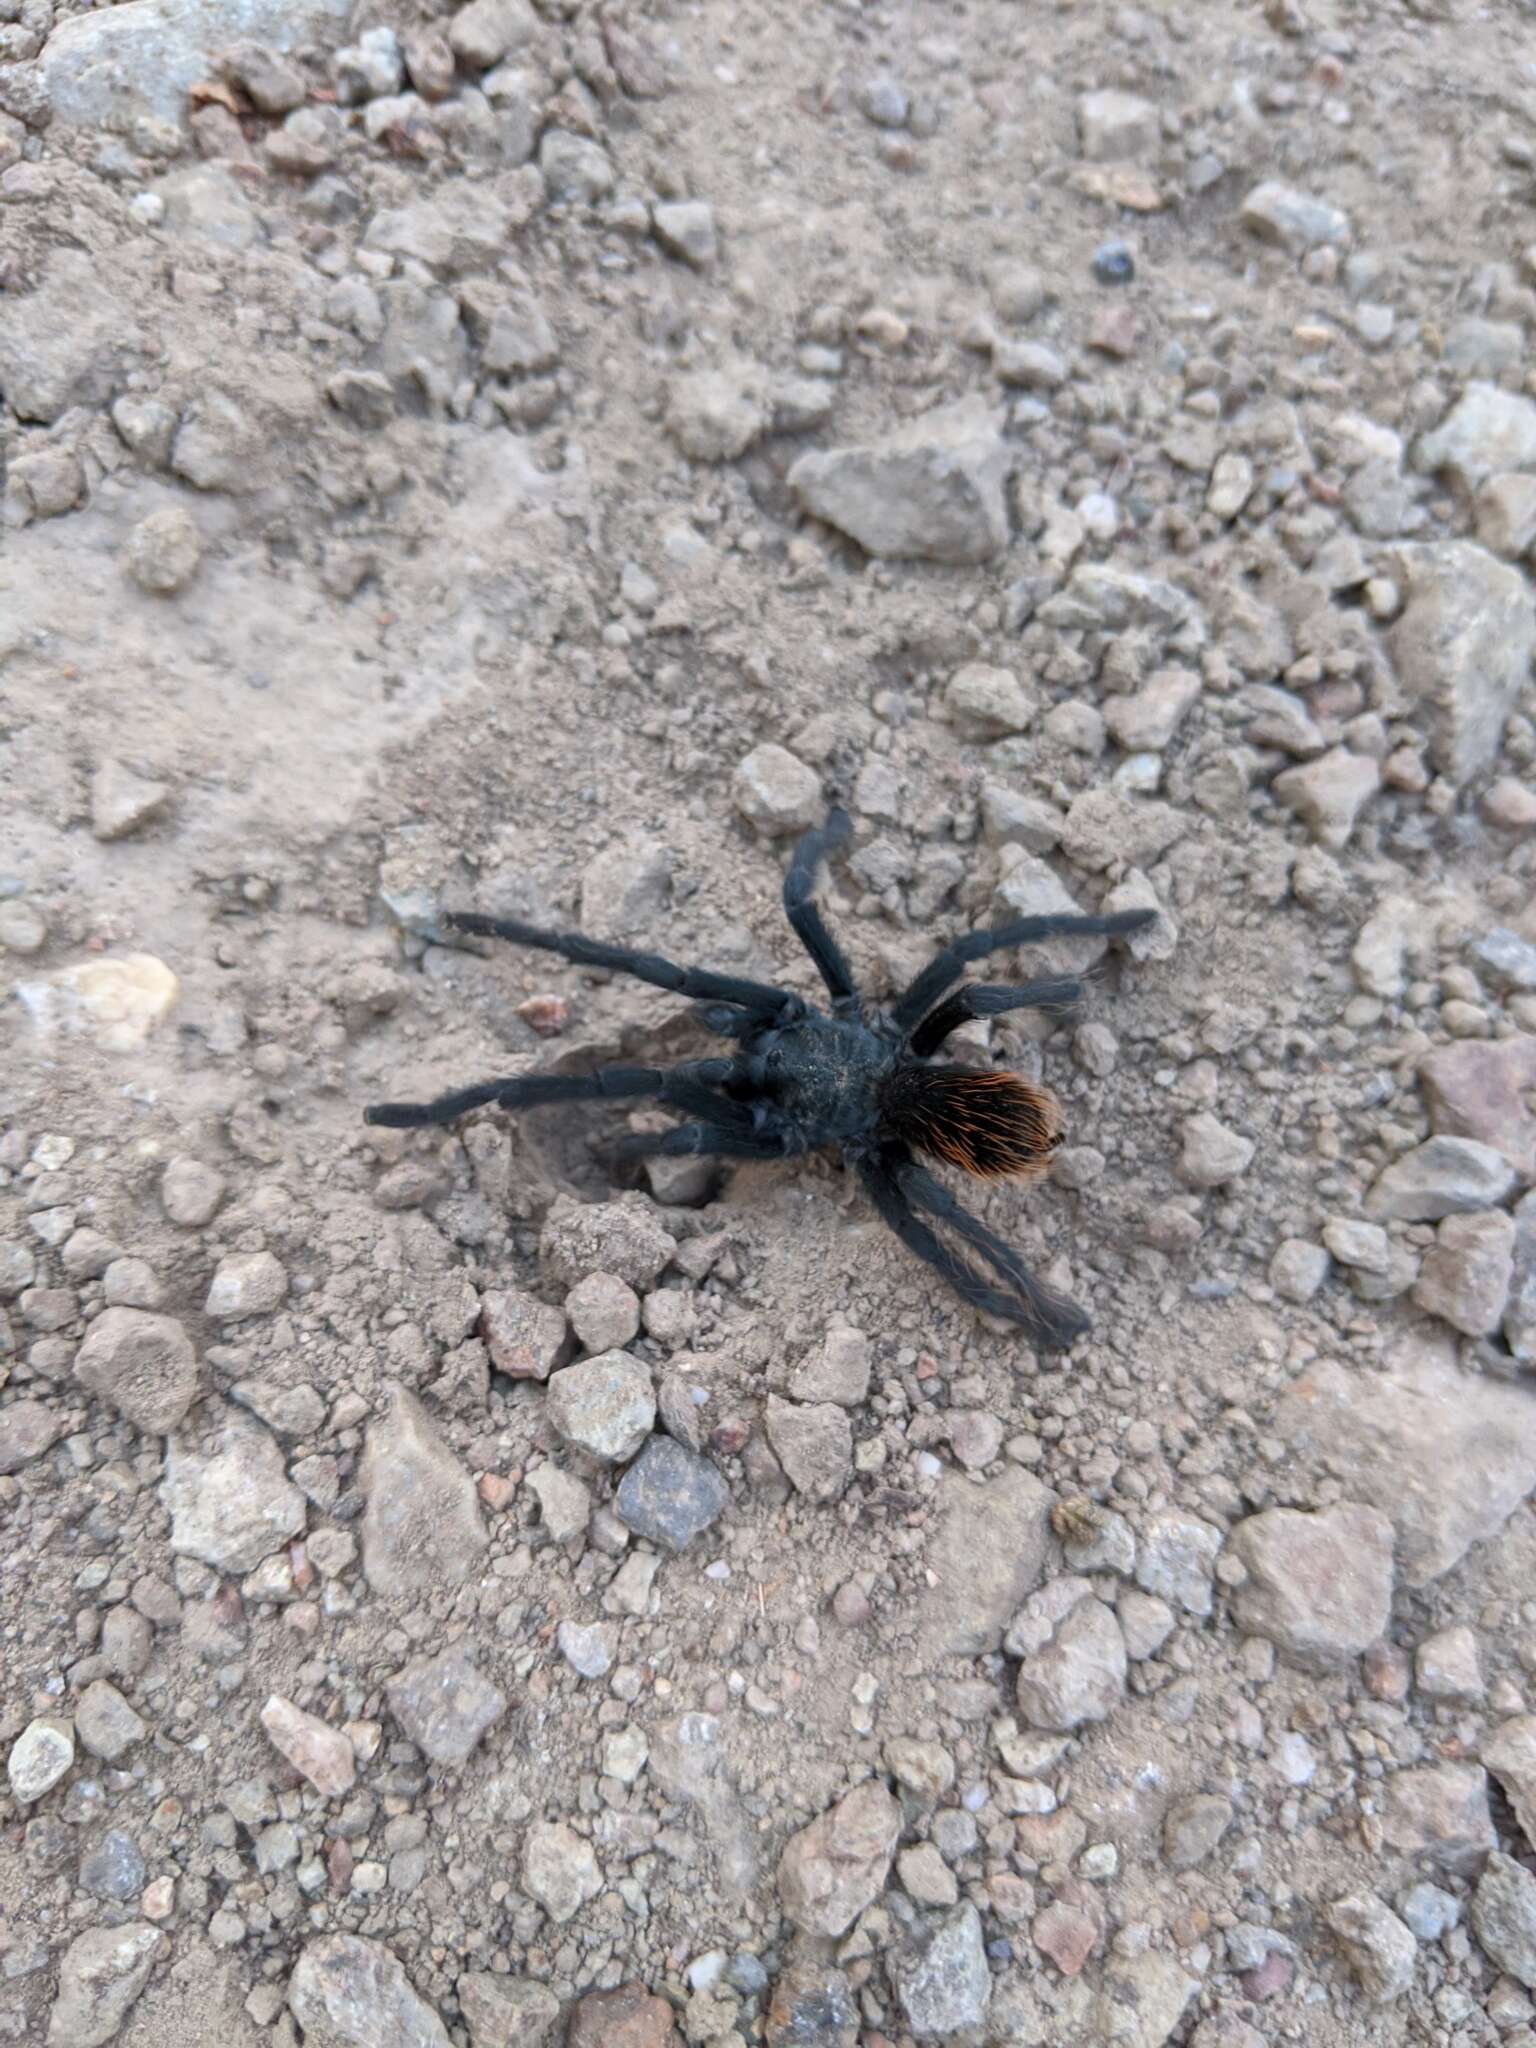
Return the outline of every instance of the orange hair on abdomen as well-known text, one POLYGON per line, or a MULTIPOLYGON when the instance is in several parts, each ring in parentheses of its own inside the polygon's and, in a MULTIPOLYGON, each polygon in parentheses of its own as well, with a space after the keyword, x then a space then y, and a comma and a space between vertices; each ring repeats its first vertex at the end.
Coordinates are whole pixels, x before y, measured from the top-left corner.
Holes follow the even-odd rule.
POLYGON ((1062 1108, 1052 1095, 1005 1069, 926 1068, 899 1067, 880 1097, 883 1120, 893 1133, 925 1153, 981 1178, 1026 1177, 1043 1172, 1064 1139, 1062 1108))

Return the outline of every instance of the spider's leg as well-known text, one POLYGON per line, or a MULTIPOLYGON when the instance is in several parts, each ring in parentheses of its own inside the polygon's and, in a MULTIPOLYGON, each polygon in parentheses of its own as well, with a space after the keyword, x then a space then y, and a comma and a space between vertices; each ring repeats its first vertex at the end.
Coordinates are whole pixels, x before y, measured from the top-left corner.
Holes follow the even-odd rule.
POLYGON ((797 845, 784 880, 783 901, 788 921, 811 957, 834 1001, 852 1004, 858 998, 851 968, 825 923, 812 897, 817 868, 830 849, 848 836, 851 824, 846 810, 832 809, 823 827, 806 832, 797 845))
POLYGON ((918 1057, 930 1057, 959 1025, 970 1020, 1028 1008, 1049 1011, 1070 1010, 1081 1001, 1083 983, 1072 977, 1041 978, 1016 986, 976 984, 963 985, 919 1022, 908 1038, 911 1049, 918 1057))
POLYGON ((555 931, 473 913, 449 912, 443 922, 452 931, 484 937, 493 937, 557 954, 576 965, 627 973, 646 983, 691 999, 736 1004, 765 1020, 778 1018, 789 1007, 798 1015, 805 1009, 799 997, 770 985, 699 968, 680 966, 662 957, 591 939, 580 933, 555 931))
POLYGON ((1002 1319, 1031 1325, 1031 1320, 1017 1296, 998 1287, 973 1270, 915 1214, 909 1200, 897 1182, 887 1160, 869 1157, 859 1163, 860 1176, 879 1214, 909 1251, 934 1266, 958 1295, 978 1310, 1002 1319))
POLYGON ((751 1111, 713 1092, 714 1085, 734 1078, 738 1070, 734 1060, 699 1061, 671 1070, 637 1067, 608 1067, 589 1075, 529 1075, 488 1082, 421 1104, 378 1104, 364 1110, 365 1123, 399 1129, 448 1123, 469 1110, 490 1103, 509 1110, 567 1101, 651 1097, 699 1114, 706 1114, 731 1127, 750 1125, 751 1111))
POLYGON ((1057 1295, 1037 1281, 1012 1248, 973 1215, 930 1173, 913 1161, 895 1163, 892 1169, 897 1186, 907 1201, 945 1225, 981 1254, 988 1264, 1015 1289, 1025 1312, 1013 1311, 1016 1320, 1023 1321, 1044 1349, 1064 1349, 1091 1327, 1090 1318, 1076 1304, 1057 1295))
POLYGON ((793 1142, 788 1134, 768 1128, 755 1131, 727 1129, 703 1120, 683 1124, 664 1132, 628 1135, 618 1139, 611 1149, 617 1157, 715 1157, 764 1160, 787 1158, 803 1148, 793 1142))
POLYGON ((1116 936, 1142 929, 1156 918, 1157 911, 1146 909, 1091 916, 1045 915, 1022 918, 1005 925, 967 934, 940 952, 909 986, 893 1009, 892 1020, 902 1032, 910 1031, 959 978, 965 966, 992 953, 1059 937, 1082 936, 1116 936))

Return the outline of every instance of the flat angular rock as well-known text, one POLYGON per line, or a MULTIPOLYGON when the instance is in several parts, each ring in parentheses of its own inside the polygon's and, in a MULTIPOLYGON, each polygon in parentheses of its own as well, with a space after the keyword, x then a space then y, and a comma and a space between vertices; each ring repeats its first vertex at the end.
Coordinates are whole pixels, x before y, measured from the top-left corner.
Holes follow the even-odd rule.
POLYGON ((1505 472, 1527 471, 1536 468, 1536 401, 1489 383, 1472 382, 1440 425, 1421 436, 1414 450, 1414 462, 1421 471, 1443 474, 1470 496, 1488 477, 1505 472))
POLYGON ((667 1436, 653 1436, 625 1475, 615 1495, 614 1508, 620 1520, 637 1535, 670 1552, 677 1553, 717 1521, 729 1503, 729 1487, 713 1462, 667 1436))
POLYGON ((1090 162, 1120 161, 1148 155, 1156 149, 1161 135, 1158 111, 1152 101, 1111 88, 1084 93, 1077 104, 1081 154, 1090 162))
POLYGON ((1318 845, 1337 853, 1348 844, 1361 810, 1380 788, 1380 769, 1374 758, 1340 747, 1300 766, 1286 770, 1276 777, 1272 786, 1277 797, 1299 816, 1318 845))
POLYGON ((168 1451, 160 1496, 172 1518, 171 1549, 179 1555, 195 1557, 225 1573, 249 1572, 305 1530, 307 1510, 303 1493, 287 1479, 281 1450, 270 1434, 252 1422, 231 1419, 220 1432, 211 1454, 173 1443, 168 1451))
MULTIPOLYGON (((681 2048, 681 2038, 673 2022, 672 2008, 664 1998, 648 1992, 642 1983, 630 1983, 605 1992, 592 1992, 579 2000, 573 2012, 565 2048, 681 2048)), ((520 2040, 511 2048, 523 2048, 520 2040)))
POLYGON ((45 2048, 102 2048, 116 2036, 147 1983, 155 1963, 166 1944, 166 1936, 146 1921, 131 1921, 121 1926, 92 1928, 74 1938, 65 1951, 60 1966, 58 1991, 50 2011, 45 2048))
MULTIPOLYGON (((1076 1601, 1054 1627, 1045 1645, 1022 1660, 1016 1686, 1019 1709, 1033 1727, 1066 1733, 1084 1724, 1105 1720, 1124 1696, 1128 1669, 1125 1642, 1113 1610, 1090 1594, 1076 1601)), ((1045 1600, 1062 1581, 1055 1581, 1034 1599, 1045 1600)))
POLYGON ((272 1695, 261 1709, 261 1723, 273 1745, 325 1799, 344 1797, 351 1789, 356 1779, 356 1757, 352 1743, 346 1734, 280 1696, 272 1695))
POLYGON ((968 1901, 919 1927, 889 1958, 890 1974, 909 2029, 920 2039, 947 2038, 964 2030, 980 2027, 986 2016, 992 1988, 980 1915, 968 1901))
POLYGON ((76 1708, 75 1731, 82 1746, 92 1755, 105 1762, 115 1764, 125 1757, 149 1732, 147 1724, 118 1689, 105 1679, 95 1679, 87 1686, 76 1708))
POLYGON ((225 46, 246 38, 285 52, 311 41, 333 43, 346 25, 349 10, 344 0, 222 0, 216 12, 196 0, 128 0, 128 5, 66 18, 49 37, 39 60, 57 123, 123 129, 145 115, 176 124, 185 119, 191 87, 215 74, 217 53, 225 46))
POLYGON ((732 779, 732 800, 740 814, 769 835, 780 836, 800 832, 819 820, 824 806, 821 779, 817 772, 785 748, 770 741, 752 750, 738 765, 732 779))
POLYGON ((1503 1721, 1483 1740, 1480 1760, 1499 1782, 1514 1808, 1517 1819, 1529 1845, 1536 1849, 1536 1715, 1519 1715, 1503 1721))
POLYGON ((786 1915, 803 1933, 833 1939, 840 1937, 883 1888, 901 1828, 900 1809, 881 1783, 872 1779, 862 1783, 788 1842, 777 1871, 779 1895, 786 1915))
POLYGON ((1221 1531, 1202 1519, 1174 1512, 1164 1512, 1150 1518, 1140 1532, 1136 1570, 1137 1584, 1145 1591, 1203 1619, 1211 1612, 1213 1571, 1222 1542, 1221 1531))
POLYGON ((564 1439, 597 1460, 618 1464, 636 1455, 654 1425, 657 1411, 650 1371, 639 1359, 624 1351, 612 1351, 561 1369, 552 1375, 548 1384, 547 1411, 550 1421, 564 1439))
POLYGON ((1413 1298, 1419 1308, 1446 1321, 1467 1336, 1490 1337, 1501 1325, 1513 1278, 1516 1229, 1514 1219, 1501 1209, 1474 1214, 1449 1216, 1440 1223, 1435 1243, 1424 1255, 1413 1298))
POLYGON ((1466 1876, 1478 1869, 1493 1844, 1493 1822, 1489 1816, 1489 1779, 1478 1763, 1436 1763, 1406 1772, 1393 1772, 1382 1795, 1382 1836, 1389 1846, 1439 1869, 1466 1876))
POLYGON ((1113 1957, 1105 1966, 1100 1989, 1091 2009, 1091 2030, 1083 2037, 1097 2048, 1163 2048, 1199 1989, 1197 1981, 1182 1970, 1171 1956, 1159 1949, 1151 1949, 1130 1958, 1113 1957))
POLYGON ((71 1426, 42 1401, 24 1398, 12 1402, 0 1410, 0 1477, 12 1475, 43 1455, 71 1426))
POLYGON ((102 842, 112 842, 128 837, 163 811, 171 792, 168 784, 139 776, 116 760, 106 759, 98 767, 91 784, 91 821, 93 837, 102 842))
POLYGON ((1501 1040, 1467 1040, 1434 1049, 1419 1065, 1419 1079, 1435 1134, 1464 1137, 1496 1151, 1524 1178, 1536 1177, 1536 1116, 1526 1102, 1536 1088, 1536 1034, 1523 1033, 1501 1040))
POLYGON ((1344 1504, 1314 1514, 1275 1508, 1241 1521, 1229 1536, 1225 1556, 1242 1566, 1247 1576, 1231 1597, 1234 1619, 1245 1632, 1263 1636, 1299 1662, 1328 1666, 1360 1653, 1384 1634, 1391 1615, 1394 1529, 1387 1517, 1376 1508, 1344 1504))
POLYGON ((397 1957, 381 1942, 346 1934, 330 1934, 305 1944, 288 1985, 288 2008, 303 2031, 306 2048, 390 2048, 450 2048, 449 2037, 438 2014, 417 1995, 397 1957))
POLYGON ((1472 1899, 1471 1923, 1482 1949, 1499 1967, 1529 1990, 1536 1990, 1536 1879, 1523 1864, 1495 1850, 1489 1857, 1472 1899))
POLYGON ((1524 1390, 1458 1371, 1449 1341, 1414 1336, 1397 1347, 1386 1373, 1351 1373, 1332 1361, 1320 1361, 1294 1382, 1276 1413, 1276 1432, 1312 1470, 1337 1477, 1350 1498, 1380 1508, 1395 1525, 1398 1578, 1411 1588, 1422 1588, 1452 1568, 1473 1544, 1493 1536, 1536 1485, 1536 1406, 1524 1390))
POLYGON ((197 1355, 182 1325, 170 1316, 113 1306, 94 1319, 75 1357, 74 1372, 83 1385, 147 1434, 169 1434, 180 1425, 196 1396, 199 1374, 197 1355))
POLYGON ((506 1709, 506 1696, 475 1668, 462 1646, 455 1644, 433 1656, 415 1661, 389 1681, 385 1691, 390 1710, 405 1735, 434 1763, 457 1766, 463 1763, 506 1709))
POLYGON ((16 983, 15 993, 40 1035, 89 1036, 105 1052, 124 1055, 141 1049, 174 1007, 180 990, 175 972, 153 955, 135 953, 84 960, 38 981, 16 983))
POLYGON ((1232 1823, 1233 1809, 1230 1800, 1215 1794, 1198 1794, 1174 1803, 1165 1814, 1163 1830, 1163 1855, 1168 1867, 1176 1872, 1188 1871, 1203 1863, 1219 1843, 1232 1823))
POLYGON ((529 1830, 525 1841, 522 1872, 523 1888, 558 1925, 568 1922, 601 1891, 603 1880, 591 1844, 562 1822, 534 1824, 529 1830))
POLYGON ((1343 244, 1350 236, 1349 218, 1332 204, 1274 181, 1267 181, 1251 189, 1241 206, 1242 223, 1255 237, 1278 245, 1297 255, 1321 246, 1343 244))
POLYGON ((937 1501, 941 1519, 928 1548, 926 1564, 935 1581, 925 1596, 922 1609, 922 1636, 929 1655, 975 1656, 997 1650, 1011 1618, 1040 1581, 1052 1543, 1050 1515, 1056 1496, 1031 1474, 1014 1467, 981 1487, 953 1474, 941 1480, 937 1501))
POLYGON ((69 1720, 54 1716, 38 1716, 28 1723, 11 1747, 7 1761, 7 1773, 11 1790, 18 1804, 25 1806, 40 1799, 66 1776, 76 1759, 74 1732, 69 1720))
POLYGON ((852 1429, 846 1410, 833 1402, 805 1406, 770 1395, 765 1424, 769 1442, 796 1491, 815 1501, 829 1501, 840 1497, 852 1473, 852 1429))
POLYGON ((548 1987, 532 1979, 511 1977, 487 1971, 467 1972, 458 1978, 455 1987, 461 2014, 470 2031, 471 2048, 543 2048, 552 2041, 561 2010, 560 2002, 548 1987))
POLYGON ((1381 1900, 1369 1893, 1357 1893, 1338 1900, 1327 1908, 1327 1924, 1339 1942, 1367 2000, 1373 2004, 1386 2004, 1401 1995, 1411 1985, 1418 1947, 1410 1930, 1381 1900))
POLYGON ((1365 1200, 1366 1215, 1378 1221, 1436 1221, 1455 1214, 1488 1209, 1502 1202, 1514 1186, 1516 1175, 1505 1157, 1493 1147, 1467 1138, 1436 1136, 1396 1159, 1381 1173, 1365 1200))
POLYGON ((383 1596, 409 1599, 460 1584, 476 1570, 489 1540, 480 1514, 474 1482, 439 1437, 417 1398, 403 1387, 395 1387, 389 1414, 369 1425, 359 1479, 367 1500, 362 1523, 363 1570, 372 1589, 383 1596))
POLYGON ((980 563, 1003 551, 1009 536, 1003 490, 1011 459, 996 419, 978 397, 930 412, 866 446, 807 452, 792 465, 787 480, 803 510, 848 534, 870 554, 888 558, 917 558, 952 564, 980 563))
POLYGON ((609 1203, 585 1204, 562 1198, 552 1206, 540 1240, 540 1260, 556 1283, 568 1290, 592 1272, 612 1273, 636 1290, 648 1289, 676 1254, 677 1242, 665 1229, 653 1206, 639 1195, 629 1195, 609 1203))
MULTIPOLYGON (((7 294, 7 317, 0 330, 0 389, 11 409, 22 419, 49 425, 73 405, 98 406, 110 399, 129 356, 127 345, 133 333, 103 300, 97 263, 79 250, 54 247, 35 291, 7 294)), ((61 22, 45 46, 50 54, 91 16, 61 22)))
POLYGON ((1470 541, 1457 540, 1402 546, 1394 555, 1407 602, 1387 636, 1402 690, 1415 719, 1427 733, 1433 765, 1458 787, 1490 766, 1498 755, 1505 725, 1529 679, 1531 658, 1536 645, 1536 605, 1523 572, 1470 541))

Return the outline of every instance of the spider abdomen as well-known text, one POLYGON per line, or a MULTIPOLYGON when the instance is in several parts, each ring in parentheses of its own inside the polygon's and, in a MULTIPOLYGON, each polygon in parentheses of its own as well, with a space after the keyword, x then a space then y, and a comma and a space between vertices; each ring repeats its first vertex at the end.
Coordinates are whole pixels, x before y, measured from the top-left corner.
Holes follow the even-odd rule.
POLYGON ((1029 1177, 1044 1171, 1064 1138, 1064 1118, 1055 1097, 1009 1070, 927 1066, 904 1062, 894 1068, 882 1092, 881 1105, 886 1126, 907 1143, 970 1174, 984 1178, 1029 1177))

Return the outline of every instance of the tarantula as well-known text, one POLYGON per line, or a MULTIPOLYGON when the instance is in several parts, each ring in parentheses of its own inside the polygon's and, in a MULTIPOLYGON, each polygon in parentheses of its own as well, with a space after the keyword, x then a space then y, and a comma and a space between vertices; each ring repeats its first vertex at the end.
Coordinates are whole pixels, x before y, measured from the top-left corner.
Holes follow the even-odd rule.
POLYGON ((967 1020, 1028 1008, 1063 1012, 1081 999, 1082 983, 1071 977, 1040 978, 1015 985, 957 984, 966 965, 993 953, 1061 936, 1126 934, 1145 927, 1156 913, 1142 909, 1097 916, 1042 915, 967 934, 939 952, 888 1011, 868 1008, 811 895, 823 855, 849 833, 848 814, 834 809, 823 827, 805 833, 793 855, 782 890, 785 913, 831 994, 830 1015, 776 986, 694 967, 585 937, 470 913, 447 915, 449 929, 547 950, 581 966, 618 971, 696 1001, 705 1027, 738 1045, 734 1057, 699 1060, 669 1070, 613 1066, 586 1076, 537 1075, 491 1080, 423 1104, 385 1103, 364 1110, 367 1124, 400 1128, 444 1124, 486 1104, 511 1109, 571 1100, 650 1098, 677 1109, 688 1119, 668 1131, 619 1139, 619 1154, 778 1160, 833 1145, 858 1173, 879 1214, 911 1252, 934 1265, 962 1298, 984 1312, 1020 1323, 1042 1349, 1064 1349, 1090 1327, 1085 1312, 1038 1283, 1013 1250, 967 1210, 915 1156, 914 1150, 983 1179, 1032 1178, 1043 1172, 1064 1137, 1061 1108, 1051 1095, 1010 1071, 946 1065, 936 1058, 950 1033, 967 1020), (995 1277, 981 1274, 935 1232, 936 1222, 976 1253, 995 1277))

